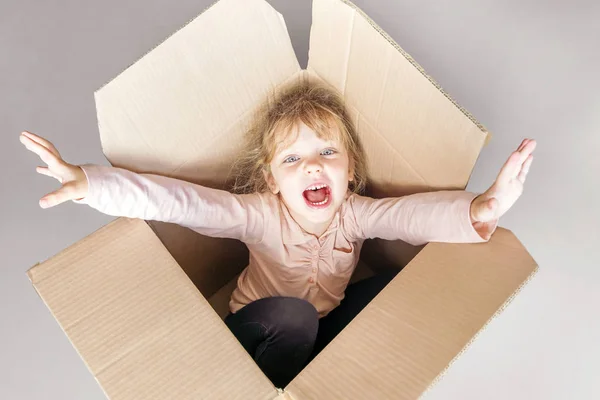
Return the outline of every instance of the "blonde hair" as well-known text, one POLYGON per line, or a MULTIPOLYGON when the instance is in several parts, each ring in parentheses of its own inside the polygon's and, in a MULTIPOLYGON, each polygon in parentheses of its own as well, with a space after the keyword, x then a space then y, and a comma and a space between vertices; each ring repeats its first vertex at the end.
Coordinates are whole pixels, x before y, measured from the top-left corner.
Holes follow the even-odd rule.
POLYGON ((301 121, 315 132, 320 139, 325 140, 337 139, 343 144, 348 154, 349 162, 354 168, 353 180, 349 184, 350 190, 358 195, 365 192, 367 181, 366 157, 364 150, 341 97, 335 90, 319 83, 300 80, 284 86, 274 97, 273 102, 265 101, 258 109, 245 136, 245 150, 232 166, 231 171, 235 179, 231 192, 240 194, 257 192, 261 193, 269 190, 262 171, 270 172, 269 164, 273 159, 279 146, 286 147, 294 141, 298 133, 297 128, 301 121))

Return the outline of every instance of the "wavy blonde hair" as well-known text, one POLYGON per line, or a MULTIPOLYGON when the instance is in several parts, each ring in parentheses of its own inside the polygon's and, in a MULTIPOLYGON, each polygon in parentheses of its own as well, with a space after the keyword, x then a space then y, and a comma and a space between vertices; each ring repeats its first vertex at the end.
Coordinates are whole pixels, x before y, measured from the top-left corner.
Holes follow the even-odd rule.
POLYGON ((349 188, 354 193, 363 194, 366 188, 367 180, 366 155, 353 124, 346 109, 343 98, 333 89, 320 83, 298 80, 283 86, 275 95, 272 102, 266 101, 260 105, 245 135, 245 150, 234 163, 229 174, 234 176, 232 192, 242 194, 257 192, 261 193, 269 190, 262 171, 270 172, 270 165, 279 147, 284 148, 295 141, 298 134, 299 123, 302 122, 314 131, 321 140, 337 140, 344 145, 348 155, 350 165, 354 166, 353 180, 349 182, 349 188))

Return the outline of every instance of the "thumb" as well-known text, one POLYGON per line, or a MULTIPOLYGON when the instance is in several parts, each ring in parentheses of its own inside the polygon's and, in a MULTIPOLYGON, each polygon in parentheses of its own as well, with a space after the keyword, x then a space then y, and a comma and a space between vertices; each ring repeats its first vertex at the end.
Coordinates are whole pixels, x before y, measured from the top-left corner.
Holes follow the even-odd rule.
POLYGON ((475 221, 482 222, 487 222, 494 219, 495 212, 498 205, 498 200, 495 198, 491 198, 477 203, 477 207, 475 208, 473 217, 475 221))
POLYGON ((499 205, 499 201, 495 198, 491 198, 486 201, 482 203, 482 208, 481 213, 482 217, 481 221, 483 222, 487 222, 492 220, 496 218, 495 217, 496 211, 499 205))
POLYGON ((76 181, 69 181, 60 188, 44 196, 40 199, 39 204, 41 208, 49 208, 60 204, 69 200, 77 198, 76 181))
POLYGON ((488 210, 492 212, 492 213, 497 209, 498 205, 498 200, 495 198, 490 198, 486 203, 486 208, 487 206, 488 210))

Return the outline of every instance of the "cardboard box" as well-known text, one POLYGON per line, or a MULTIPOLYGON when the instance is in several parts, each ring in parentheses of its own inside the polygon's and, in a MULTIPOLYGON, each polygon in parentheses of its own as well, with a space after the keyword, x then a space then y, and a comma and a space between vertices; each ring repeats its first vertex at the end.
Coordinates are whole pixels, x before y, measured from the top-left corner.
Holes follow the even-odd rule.
MULTIPOLYGON (((237 276, 248 263, 248 252, 242 242, 206 237, 174 224, 119 218, 27 272, 32 283, 110 399, 404 399, 417 398, 437 380, 486 324, 500 312, 537 269, 536 263, 511 231, 499 227, 488 243, 473 244, 430 243, 416 248, 399 241, 367 240, 353 281, 383 268, 406 268, 284 389, 274 388, 222 321, 237 276)), ((95 93, 103 152, 112 165, 140 172, 157 173, 217 188, 227 188, 229 165, 241 149, 242 135, 255 108, 281 85, 293 79, 320 79, 342 92, 368 154, 371 197, 396 196, 431 190, 464 190, 481 149, 491 136, 477 121, 455 103, 390 37, 350 2, 338 0, 314 0, 308 68, 300 69, 282 16, 263 0, 219 0, 95 93)))

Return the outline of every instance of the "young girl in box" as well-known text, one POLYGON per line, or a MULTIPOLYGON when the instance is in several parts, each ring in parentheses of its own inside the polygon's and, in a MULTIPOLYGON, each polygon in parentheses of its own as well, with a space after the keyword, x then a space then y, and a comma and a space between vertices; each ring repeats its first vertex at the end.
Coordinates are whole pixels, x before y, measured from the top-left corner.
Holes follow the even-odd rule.
POLYGON ((246 243, 250 253, 249 265, 241 273, 229 304, 231 310, 224 322, 276 387, 284 387, 394 278, 394 273, 378 275, 347 285, 357 263, 364 240, 369 238, 400 239, 416 246, 432 241, 462 243, 489 241, 500 217, 520 198, 536 145, 535 140, 525 139, 503 166, 494 184, 481 195, 459 190, 416 194, 402 197, 377 199, 362 196, 367 180, 365 154, 340 96, 325 86, 300 82, 285 87, 271 104, 264 102, 246 136, 248 150, 235 166, 237 177, 232 193, 158 175, 136 173, 123 169, 89 164, 77 166, 66 163, 51 142, 32 133, 23 132, 19 138, 26 148, 38 154, 49 167, 37 167, 36 171, 59 180, 63 187, 41 198, 40 207, 48 208, 69 200, 86 204, 108 215, 176 223, 208 236, 234 238, 246 243))

